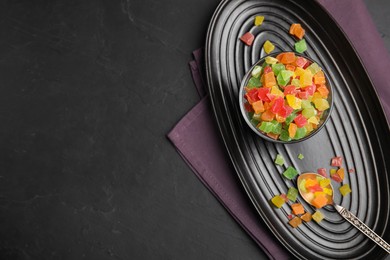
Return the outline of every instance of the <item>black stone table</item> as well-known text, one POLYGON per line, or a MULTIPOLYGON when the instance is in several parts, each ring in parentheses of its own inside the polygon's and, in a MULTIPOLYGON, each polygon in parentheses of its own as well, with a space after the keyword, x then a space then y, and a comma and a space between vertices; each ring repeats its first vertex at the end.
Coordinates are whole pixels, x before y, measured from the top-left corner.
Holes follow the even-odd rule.
MULTIPOLYGON (((208 23, 219 0, 184 1, 180 0, 153 1, 115 0, 96 1, 22 0, 18 1, 1 1, 0 9, 0 259, 264 259, 265 255, 194 175, 169 142, 165 135, 178 120, 198 102, 198 95, 193 85, 187 64, 191 58, 191 52, 204 44, 208 23)), ((385 42, 390 49, 389 26, 390 1, 382 0, 365 0, 385 42)))

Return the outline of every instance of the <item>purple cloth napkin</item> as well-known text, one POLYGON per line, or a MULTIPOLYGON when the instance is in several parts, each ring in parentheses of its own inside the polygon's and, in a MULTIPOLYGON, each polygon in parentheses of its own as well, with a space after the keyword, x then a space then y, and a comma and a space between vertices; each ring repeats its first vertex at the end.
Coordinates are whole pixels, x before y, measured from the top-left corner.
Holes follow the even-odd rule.
MULTIPOLYGON (((203 59, 202 50, 198 50, 193 53, 195 60, 189 63, 195 85, 202 100, 172 129, 168 136, 181 155, 201 181, 216 197, 234 218, 247 232, 271 259, 287 259, 292 257, 289 253, 270 232, 261 219, 248 198, 236 174, 223 143, 217 126, 213 116, 209 98, 206 94, 205 81, 202 73, 203 59)), ((390 66, 390 61, 388 53, 362 0, 317 0, 320 4, 324 6, 342 28, 359 54, 376 89, 388 118, 390 118, 390 87, 387 86, 390 81, 390 74, 386 71, 390 66)))

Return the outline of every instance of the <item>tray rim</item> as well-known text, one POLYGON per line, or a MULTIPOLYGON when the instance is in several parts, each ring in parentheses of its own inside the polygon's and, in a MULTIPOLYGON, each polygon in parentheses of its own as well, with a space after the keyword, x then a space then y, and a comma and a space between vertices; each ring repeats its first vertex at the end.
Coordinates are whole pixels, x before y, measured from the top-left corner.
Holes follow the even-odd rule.
MULTIPOLYGON (((264 212, 258 207, 251 190, 248 186, 248 184, 241 174, 239 173, 243 167, 239 167, 235 161, 236 159, 229 148, 228 142, 223 132, 224 129, 221 123, 218 119, 217 106, 213 97, 212 91, 213 81, 210 75, 210 54, 212 34, 214 27, 221 12, 223 12, 223 7, 231 2, 243 2, 243 0, 222 0, 218 5, 210 21, 206 36, 205 55, 205 64, 207 84, 215 119, 216 119, 218 128, 222 137, 225 147, 233 164, 235 170, 250 200, 264 222, 271 231, 280 241, 283 246, 291 253, 295 256, 305 258, 305 257, 296 250, 288 246, 288 244, 279 233, 274 230, 272 223, 268 221, 268 219, 263 216, 264 212)), ((377 106, 376 109, 379 109, 387 126, 387 130, 390 131, 389 119, 387 117, 384 111, 385 111, 379 97, 378 92, 362 60, 355 47, 343 29, 328 11, 317 1, 312 1, 321 11, 327 15, 327 19, 330 19, 344 37, 344 39, 348 44, 354 55, 354 58, 358 59, 359 64, 365 73, 364 74, 370 83, 372 94, 377 106)), ((384 155, 382 147, 381 145, 380 148, 381 154, 384 155)), ((298 2, 294 0, 287 0, 290 2, 298 2)), ((374 127, 375 132, 377 132, 377 127, 374 127)), ((386 179, 389 179, 389 176, 385 175, 386 179)), ((243 149, 239 148, 240 152, 243 149)))

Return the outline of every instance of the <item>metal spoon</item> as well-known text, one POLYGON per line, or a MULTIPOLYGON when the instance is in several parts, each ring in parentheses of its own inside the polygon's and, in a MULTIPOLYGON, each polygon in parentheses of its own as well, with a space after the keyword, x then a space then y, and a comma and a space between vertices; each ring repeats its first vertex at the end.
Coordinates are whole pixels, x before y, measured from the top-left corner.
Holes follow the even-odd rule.
MULTIPOLYGON (((381 247, 390 255, 390 245, 372 230, 361 221, 353 214, 343 207, 334 203, 333 197, 334 197, 333 187, 330 183, 327 187, 332 190, 332 194, 329 198, 328 205, 333 205, 335 209, 339 212, 340 215, 354 226, 361 232, 381 247)), ((324 179, 326 178, 316 173, 304 173, 299 176, 297 181, 298 185, 298 189, 300 194, 305 201, 311 204, 311 202, 307 195, 307 192, 302 191, 299 185, 303 179, 307 179, 311 178, 313 179, 317 178, 324 179)))

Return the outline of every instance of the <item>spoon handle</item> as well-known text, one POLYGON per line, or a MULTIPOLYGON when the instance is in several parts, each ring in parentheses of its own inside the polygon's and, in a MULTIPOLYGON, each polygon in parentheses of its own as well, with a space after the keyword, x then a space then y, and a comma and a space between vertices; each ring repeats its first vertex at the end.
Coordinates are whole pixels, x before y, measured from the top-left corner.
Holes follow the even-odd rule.
POLYGON ((354 215, 349 211, 343 207, 338 205, 335 205, 336 210, 340 213, 340 215, 354 226, 360 231, 377 244, 381 247, 389 254, 390 254, 390 245, 372 230, 361 221, 354 215))

